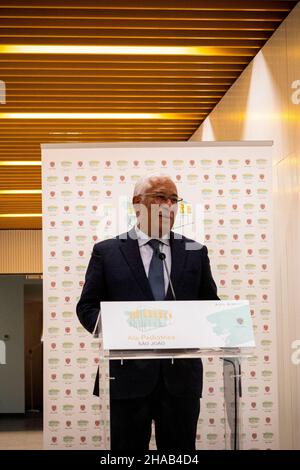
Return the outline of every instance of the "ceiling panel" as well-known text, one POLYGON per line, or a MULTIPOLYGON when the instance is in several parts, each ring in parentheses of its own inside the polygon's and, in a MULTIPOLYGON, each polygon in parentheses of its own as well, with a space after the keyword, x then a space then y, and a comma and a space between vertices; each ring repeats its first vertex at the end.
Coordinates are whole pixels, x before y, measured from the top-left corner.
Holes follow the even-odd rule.
MULTIPOLYGON (((0 79, 6 83, 6 104, 0 104, 0 113, 113 113, 162 113, 161 119, 21 119, 0 118, 0 190, 36 190, 41 188, 41 168, 32 166, 2 166, 1 163, 9 161, 40 161, 40 143, 78 142, 187 141, 295 5, 297 1, 271 0, 184 0, 151 0, 147 1, 133 0, 106 1, 94 0, 2 0, 0 7, 0 47, 9 45, 80 46, 94 46, 193 47, 202 48, 203 53, 195 55, 121 54, 118 48, 114 54, 58 54, 50 49, 50 53, 0 53, 0 79)), ((41 217, 7 217, 8 214, 41 214, 41 194, 0 194, 0 228, 41 228, 41 217)))

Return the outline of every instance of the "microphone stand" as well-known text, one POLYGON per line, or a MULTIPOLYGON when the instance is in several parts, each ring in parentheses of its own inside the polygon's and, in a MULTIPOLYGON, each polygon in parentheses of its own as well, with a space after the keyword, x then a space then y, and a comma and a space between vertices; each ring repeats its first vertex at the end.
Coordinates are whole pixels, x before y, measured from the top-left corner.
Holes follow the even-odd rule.
POLYGON ((163 253, 159 251, 159 255, 158 255, 160 260, 162 260, 167 273, 168 278, 172 294, 173 298, 173 300, 177 301, 175 293, 173 286, 173 283, 172 283, 169 271, 167 266, 166 259, 166 255, 163 253))

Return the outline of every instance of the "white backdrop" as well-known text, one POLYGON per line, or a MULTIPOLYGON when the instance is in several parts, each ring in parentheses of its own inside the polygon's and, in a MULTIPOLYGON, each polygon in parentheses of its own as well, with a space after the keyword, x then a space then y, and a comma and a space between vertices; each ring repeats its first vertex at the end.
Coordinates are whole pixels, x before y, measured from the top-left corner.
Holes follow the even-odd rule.
MULTIPOLYGON (((177 182, 178 194, 186 201, 180 208, 176 222, 177 230, 207 245, 219 295, 223 299, 246 299, 250 301, 257 345, 257 354, 243 365, 244 448, 278 448, 276 330, 273 289, 272 188, 271 148, 268 143, 260 142, 226 143, 209 142, 203 143, 161 144, 56 144, 42 145, 43 213, 44 348, 44 427, 45 449, 102 449, 105 445, 105 412, 100 401, 91 395, 98 361, 99 341, 93 339, 79 324, 75 311, 93 244, 99 240, 112 237, 126 230, 134 221, 133 212, 128 202, 137 178, 148 172, 158 171, 170 175, 177 182)), ((197 448, 202 449, 224 449, 224 420, 222 371, 217 359, 209 358, 204 362, 204 389, 197 435, 197 448)))

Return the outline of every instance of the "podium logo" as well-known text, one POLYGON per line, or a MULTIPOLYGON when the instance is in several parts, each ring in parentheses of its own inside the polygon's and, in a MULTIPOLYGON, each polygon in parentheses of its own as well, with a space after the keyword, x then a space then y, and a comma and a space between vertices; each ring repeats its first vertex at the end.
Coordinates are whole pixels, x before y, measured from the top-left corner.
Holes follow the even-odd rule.
POLYGON ((6 345, 4 341, 2 340, 0 340, 0 365, 5 365, 6 363, 6 345))
POLYGON ((165 327, 173 323, 173 317, 172 313, 166 310, 159 309, 143 308, 130 311, 126 311, 125 314, 127 317, 127 321, 128 325, 142 332, 150 331, 156 329, 165 327))
POLYGON ((6 86, 4 81, 0 80, 0 104, 6 104, 6 86))

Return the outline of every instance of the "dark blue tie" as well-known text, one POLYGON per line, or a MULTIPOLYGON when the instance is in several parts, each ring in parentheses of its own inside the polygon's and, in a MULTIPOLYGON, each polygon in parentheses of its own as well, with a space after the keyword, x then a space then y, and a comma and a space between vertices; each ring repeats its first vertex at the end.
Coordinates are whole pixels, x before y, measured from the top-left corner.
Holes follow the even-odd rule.
POLYGON ((155 301, 156 300, 165 300, 164 270, 163 272, 163 261, 159 257, 160 251, 159 249, 160 241, 156 239, 151 239, 148 243, 151 247, 153 249, 153 253, 149 269, 148 278, 155 301))

